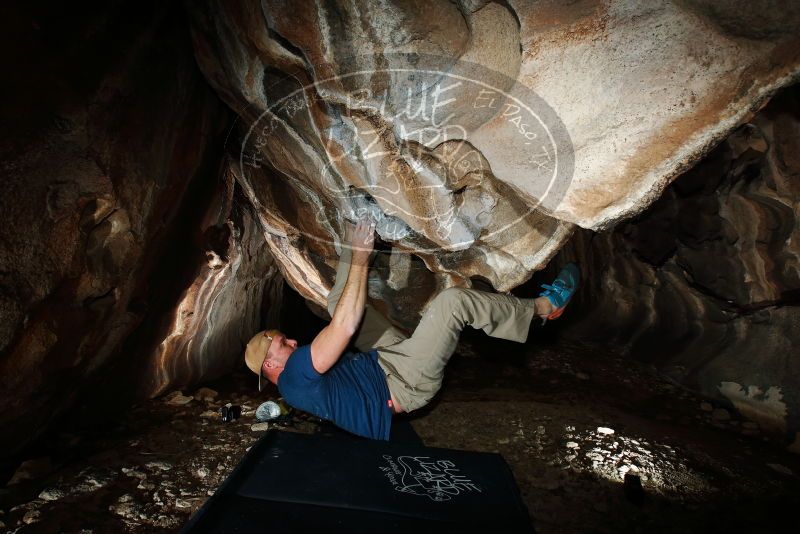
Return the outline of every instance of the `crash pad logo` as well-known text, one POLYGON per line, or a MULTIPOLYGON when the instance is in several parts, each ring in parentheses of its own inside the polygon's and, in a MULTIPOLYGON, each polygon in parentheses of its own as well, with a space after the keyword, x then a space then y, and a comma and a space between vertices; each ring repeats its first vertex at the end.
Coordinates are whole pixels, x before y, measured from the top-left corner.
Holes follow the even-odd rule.
POLYGON ((483 492, 480 488, 471 480, 460 472, 454 463, 448 460, 437 460, 423 456, 399 456, 384 455, 387 465, 379 468, 398 492, 427 497, 433 501, 438 502, 447 501, 459 495, 470 492, 483 492))

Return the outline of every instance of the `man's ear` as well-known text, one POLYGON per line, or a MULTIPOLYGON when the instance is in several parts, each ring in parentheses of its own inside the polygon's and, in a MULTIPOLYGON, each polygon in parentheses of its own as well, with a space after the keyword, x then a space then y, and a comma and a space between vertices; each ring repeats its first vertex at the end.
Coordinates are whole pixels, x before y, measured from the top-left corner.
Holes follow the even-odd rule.
POLYGON ((265 363, 268 368, 274 368, 275 366, 274 362, 271 360, 267 359, 266 361, 265 359, 265 363))

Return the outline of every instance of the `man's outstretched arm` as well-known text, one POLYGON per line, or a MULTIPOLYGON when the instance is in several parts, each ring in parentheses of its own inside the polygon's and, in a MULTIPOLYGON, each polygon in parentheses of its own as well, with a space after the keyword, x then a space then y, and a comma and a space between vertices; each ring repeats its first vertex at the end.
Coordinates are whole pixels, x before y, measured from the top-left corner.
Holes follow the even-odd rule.
POLYGON ((311 357, 313 366, 317 372, 324 373, 336 363, 358 328, 363 316, 367 297, 367 281, 369 258, 374 245, 374 232, 375 224, 366 220, 360 220, 357 225, 351 239, 352 254, 349 272, 342 294, 336 306, 331 322, 316 336, 311 345, 311 357))

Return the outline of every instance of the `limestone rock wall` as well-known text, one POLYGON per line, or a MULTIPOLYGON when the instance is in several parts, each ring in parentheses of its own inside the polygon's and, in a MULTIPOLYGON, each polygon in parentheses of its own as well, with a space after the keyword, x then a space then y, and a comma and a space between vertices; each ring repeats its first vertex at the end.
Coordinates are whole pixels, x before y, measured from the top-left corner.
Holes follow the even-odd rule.
POLYGON ((622 1, 539 2, 520 0, 499 3, 482 1, 311 2, 206 0, 190 4, 197 61, 220 97, 239 115, 241 152, 236 171, 240 184, 267 229, 270 248, 293 287, 318 305, 325 301, 343 220, 367 211, 379 220, 378 233, 394 250, 383 275, 371 285, 375 299, 389 301, 416 262, 422 262, 432 274, 418 286, 404 288, 414 298, 388 312, 396 323, 411 322, 433 290, 481 280, 504 292, 528 280, 568 239, 576 226, 604 229, 643 210, 662 193, 667 184, 749 117, 774 91, 796 79, 800 65, 800 10, 793 3, 684 1, 650 3, 622 1))
POLYGON ((260 230, 246 204, 238 208, 232 180, 225 180, 224 139, 232 115, 203 79, 195 61, 185 14, 180 4, 114 1, 65 5, 20 2, 4 7, 2 52, 9 76, 4 79, 0 128, 0 368, 0 457, 14 454, 63 415, 85 391, 101 384, 109 390, 91 412, 132 395, 153 395, 172 385, 183 385, 237 366, 243 341, 258 329, 263 299, 275 294, 268 286, 274 270, 260 230))
POLYGON ((156 344, 137 351, 150 356, 140 392, 152 396, 173 388, 195 384, 202 380, 218 376, 242 365, 242 346, 265 325, 275 326, 279 325, 280 303, 282 299, 283 279, 273 257, 268 251, 263 232, 250 205, 236 185, 232 173, 226 171, 199 226, 200 236, 197 247, 204 255, 203 261, 198 261, 190 282, 177 298, 168 300, 165 314, 151 314, 154 331, 144 339, 156 344))
POLYGON ((559 259, 579 259, 589 279, 568 332, 575 337, 610 339, 629 346, 632 355, 651 362, 676 380, 717 400, 726 401, 768 430, 787 434, 788 441, 800 452, 796 434, 800 428, 800 359, 796 348, 800 342, 800 221, 800 87, 795 86, 780 94, 770 104, 718 146, 701 163, 675 181, 658 201, 640 216, 604 233, 579 232, 562 251, 559 259))

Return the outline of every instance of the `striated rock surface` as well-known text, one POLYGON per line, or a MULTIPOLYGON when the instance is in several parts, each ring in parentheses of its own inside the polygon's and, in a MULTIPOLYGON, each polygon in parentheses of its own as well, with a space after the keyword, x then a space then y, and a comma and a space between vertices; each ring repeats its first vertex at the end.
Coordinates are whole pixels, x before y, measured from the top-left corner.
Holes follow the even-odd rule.
POLYGON ((159 316, 157 334, 148 337, 159 342, 156 348, 144 352, 151 355, 150 368, 143 374, 146 381, 141 390, 144 394, 155 395, 177 386, 191 385, 240 366, 243 344, 264 325, 278 325, 283 282, 273 258, 267 251, 264 235, 249 204, 229 172, 222 181, 201 224, 205 261, 200 263, 191 283, 163 316, 159 316))
POLYGON ((603 234, 578 233, 563 251, 563 258, 579 258, 589 278, 579 301, 582 314, 569 329, 574 336, 610 339, 629 345, 632 354, 652 362, 675 379, 716 399, 724 400, 766 429, 786 434, 800 453, 800 442, 795 442, 800 426, 800 366, 797 350, 799 338, 800 254, 800 89, 796 86, 780 94, 750 122, 740 127, 693 169, 679 178, 651 208, 635 219, 603 234))
POLYGON ((0 457, 12 455, 61 416, 84 391, 102 383, 109 393, 90 408, 92 421, 98 410, 132 394, 144 395, 228 369, 259 321, 271 260, 246 204, 233 208, 233 181, 220 182, 226 130, 231 114, 206 83, 196 66, 184 13, 179 4, 149 5, 115 1, 93 6, 9 5, 2 20, 7 46, 2 49, 10 72, 2 99, 0 209, 0 403, 0 457), (172 320, 173 328, 161 325, 172 320))
POLYGON ((396 323, 408 323, 434 289, 481 280, 504 292, 524 282, 566 242, 576 224, 586 228, 603 229, 642 210, 660 195, 666 185, 763 104, 771 93, 795 79, 800 67, 800 8, 784 3, 663 2, 658 5, 623 1, 536 2, 530 1, 336 2, 234 1, 207 0, 190 5, 196 55, 208 80, 240 117, 242 154, 234 172, 267 229, 270 246, 292 286, 316 304, 324 303, 343 219, 367 212, 379 220, 378 234, 392 246, 392 258, 373 287, 373 297, 388 301, 401 288, 414 294, 413 303, 392 316, 396 323), (403 287, 410 266, 420 259, 432 274, 419 289, 403 287))

